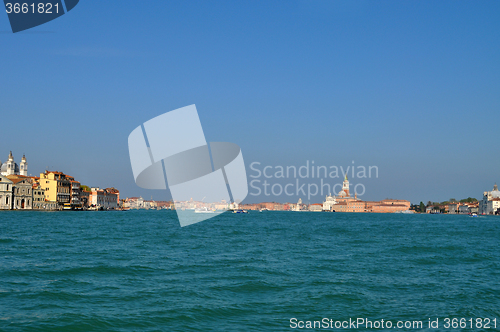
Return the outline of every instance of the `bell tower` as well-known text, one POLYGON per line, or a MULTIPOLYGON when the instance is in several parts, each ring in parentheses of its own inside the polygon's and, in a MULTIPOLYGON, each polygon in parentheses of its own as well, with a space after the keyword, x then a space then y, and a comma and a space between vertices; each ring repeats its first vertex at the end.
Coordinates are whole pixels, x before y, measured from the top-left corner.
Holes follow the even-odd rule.
POLYGON ((20 164, 20 175, 27 176, 28 174, 27 172, 28 168, 28 164, 25 155, 23 155, 22 160, 20 164))
POLYGON ((6 175, 14 175, 15 173, 15 166, 14 157, 13 159, 12 151, 10 151, 7 163, 6 162, 7 166, 6 175))
POLYGON ((350 197, 349 192, 349 183, 348 178, 346 173, 345 178, 343 182, 343 186, 342 189, 346 194, 346 196, 350 197))

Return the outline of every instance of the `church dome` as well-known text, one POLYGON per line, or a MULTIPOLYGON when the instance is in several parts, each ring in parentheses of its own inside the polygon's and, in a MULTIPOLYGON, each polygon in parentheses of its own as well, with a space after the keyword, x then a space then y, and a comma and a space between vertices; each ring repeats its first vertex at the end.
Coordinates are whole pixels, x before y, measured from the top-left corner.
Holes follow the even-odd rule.
MULTIPOLYGON (((1 174, 2 173, 6 173, 8 169, 8 165, 6 161, 5 163, 3 163, 0 169, 1 174)), ((15 174, 19 173, 19 167, 17 163, 14 163, 14 172, 15 174)))

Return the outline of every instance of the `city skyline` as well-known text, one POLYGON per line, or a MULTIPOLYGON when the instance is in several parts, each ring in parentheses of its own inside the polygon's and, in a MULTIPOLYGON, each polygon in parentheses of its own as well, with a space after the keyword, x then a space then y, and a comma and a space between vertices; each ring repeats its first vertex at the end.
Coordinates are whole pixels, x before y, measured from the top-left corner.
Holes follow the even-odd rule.
MULTIPOLYGON (((366 201, 400 197, 415 203, 423 200, 440 201, 471 196, 478 199, 498 181, 499 156, 491 144, 498 128, 495 120, 499 106, 499 23, 496 14, 500 4, 490 1, 480 3, 450 2, 388 3, 307 1, 265 3, 155 3, 146 9, 133 2, 82 3, 70 14, 26 32, 14 34, 1 33, 3 71, 4 83, 0 94, 2 115, 25 118, 21 125, 3 121, 0 160, 4 161, 11 149, 19 162, 23 153, 28 157, 33 176, 49 168, 71 174, 90 186, 119 187, 124 196, 156 197, 160 200, 169 200, 168 192, 142 190, 135 185, 127 149, 127 136, 137 125, 166 111, 193 104, 197 105, 207 141, 232 141, 243 149, 248 175, 251 163, 300 166, 312 159, 318 165, 376 165, 379 170, 379 177, 364 180, 366 201), (159 40, 152 30, 164 37, 159 40)), ((0 31, 10 31, 5 15, 0 21, 0 31)), ((264 201, 266 197, 250 197, 246 200, 264 201)))

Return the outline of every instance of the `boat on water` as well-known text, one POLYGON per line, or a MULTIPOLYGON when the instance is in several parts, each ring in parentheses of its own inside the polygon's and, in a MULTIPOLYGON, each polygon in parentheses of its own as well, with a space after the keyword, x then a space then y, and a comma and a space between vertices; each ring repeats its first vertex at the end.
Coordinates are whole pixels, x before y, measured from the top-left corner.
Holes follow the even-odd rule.
POLYGON ((194 213, 215 213, 215 211, 213 210, 211 210, 206 207, 202 208, 199 208, 195 209, 194 213))
POLYGON ((393 213, 408 214, 413 214, 416 212, 412 210, 404 210, 402 211, 396 211, 393 213))
POLYGON ((468 216, 473 217, 478 217, 478 214, 476 213, 472 213, 468 216))
POLYGON ((248 213, 248 211, 246 210, 240 209, 236 209, 238 210, 233 210, 233 213, 248 213))

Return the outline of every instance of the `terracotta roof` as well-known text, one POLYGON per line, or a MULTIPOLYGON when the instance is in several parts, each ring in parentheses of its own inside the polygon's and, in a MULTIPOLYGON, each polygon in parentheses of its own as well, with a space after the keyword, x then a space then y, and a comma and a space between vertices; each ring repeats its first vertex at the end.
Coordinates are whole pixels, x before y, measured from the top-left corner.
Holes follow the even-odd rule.
POLYGON ((57 171, 48 171, 48 169, 45 173, 45 174, 49 174, 50 173, 64 175, 64 173, 57 171))
POLYGON ((6 177, 12 180, 13 179, 20 178, 24 179, 29 178, 28 176, 18 175, 7 175, 6 177))
POLYGON ((20 178, 14 178, 10 179, 13 183, 14 184, 16 184, 25 180, 26 179, 20 178))

